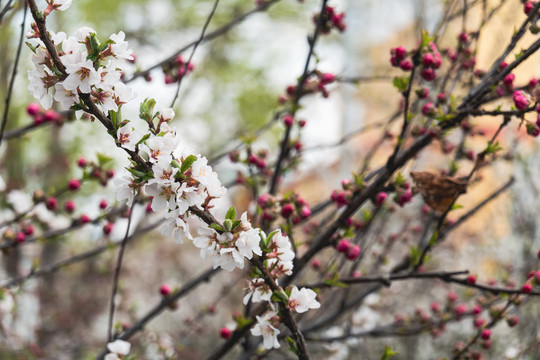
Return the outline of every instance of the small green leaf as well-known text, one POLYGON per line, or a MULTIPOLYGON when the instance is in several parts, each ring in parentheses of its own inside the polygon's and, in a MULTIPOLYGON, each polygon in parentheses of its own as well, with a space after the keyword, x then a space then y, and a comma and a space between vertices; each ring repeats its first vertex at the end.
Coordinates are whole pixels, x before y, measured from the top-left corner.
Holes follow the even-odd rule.
POLYGON ((406 92, 409 82, 409 77, 407 76, 397 77, 396 75, 393 80, 393 86, 401 92, 403 93, 406 92))
POLYGON ((437 243, 438 239, 438 234, 439 236, 438 230, 435 230, 431 237, 429 242, 429 246, 433 246, 437 243))
POLYGON ((454 203, 451 208, 450 211, 455 210, 462 208, 463 208, 463 206, 456 203, 454 203))
POLYGON ((135 169, 129 168, 125 168, 136 177, 138 178, 142 178, 146 176, 146 173, 143 172, 135 169))
POLYGON ((286 294, 280 289, 281 290, 277 290, 272 293, 271 300, 276 302, 280 302, 284 304, 288 304, 289 300, 286 294))
POLYGON ((224 232, 223 226, 222 228, 219 224, 215 223, 213 223, 209 225, 209 227, 219 232, 224 232))
POLYGON ((233 206, 229 208, 226 214, 225 218, 230 220, 232 221, 236 220, 236 210, 234 206, 233 206))
POLYGON ((228 219, 225 219, 223 223, 223 227, 226 232, 231 232, 233 227, 233 223, 231 219, 227 218, 228 219))
POLYGON ((145 134, 137 143, 136 146, 140 145, 141 144, 145 141, 150 137, 150 134, 149 133, 145 134))
POLYGON ((381 358, 381 360, 387 360, 394 356, 395 355, 399 354, 398 353, 392 350, 390 346, 386 346, 383 354, 381 358))
POLYGON ((429 34, 427 30, 423 29, 422 31, 421 42, 421 48, 425 47, 426 46, 431 42, 435 39, 434 38, 429 36, 429 34))
POLYGON ((146 121, 149 122, 153 117, 153 110, 156 103, 154 99, 151 99, 147 98, 141 103, 140 107, 140 111, 139 115, 141 119, 146 121))
POLYGON ((102 153, 98 153, 97 156, 98 163, 101 167, 107 164, 113 160, 112 158, 102 153))
POLYGON ((299 351, 297 346, 295 342, 291 337, 287 337, 286 340, 290 351, 297 355, 299 354, 299 351))
POLYGON ((188 170, 191 166, 198 158, 194 155, 190 155, 182 161, 182 166, 181 164, 180 172, 183 173, 188 170))

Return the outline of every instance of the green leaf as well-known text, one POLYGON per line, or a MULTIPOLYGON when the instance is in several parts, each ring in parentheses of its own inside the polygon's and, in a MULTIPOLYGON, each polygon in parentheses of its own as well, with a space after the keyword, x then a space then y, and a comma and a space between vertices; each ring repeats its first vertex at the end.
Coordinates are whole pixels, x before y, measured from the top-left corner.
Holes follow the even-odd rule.
POLYGON ((235 220, 232 225, 232 230, 233 230, 241 224, 241 220, 235 220))
POLYGON ((387 360, 394 356, 395 355, 399 354, 398 353, 392 350, 390 346, 386 346, 383 354, 381 358, 381 360, 387 360))
POLYGON ((421 48, 425 47, 426 46, 431 42, 435 39, 434 38, 430 36, 427 30, 423 29, 422 31, 421 42, 421 48))
POLYGON ((231 232, 233 227, 233 222, 232 220, 227 218, 228 219, 225 219, 223 223, 223 227, 226 232, 231 232))
POLYGON ((219 232, 224 232, 224 231, 223 227, 216 223, 211 223, 209 227, 219 232))
POLYGON ((226 214, 225 218, 228 219, 232 220, 232 221, 236 220, 236 210, 234 206, 233 206, 229 208, 226 214))
POLYGON ((136 146, 140 145, 141 144, 145 141, 150 137, 150 134, 149 133, 145 134, 137 143, 136 146))
POLYGON ((113 160, 114 159, 102 153, 98 153, 97 156, 98 163, 101 167, 107 164, 113 160))
POLYGON ((455 210, 462 208, 463 208, 463 206, 456 203, 454 203, 451 208, 450 211, 455 210))
POLYGON ((299 354, 299 351, 297 346, 295 342, 291 337, 287 337, 286 340, 290 351, 297 355, 299 354))
POLYGON ((89 40, 91 51, 93 52, 88 56, 92 55, 96 57, 96 59, 100 52, 100 43, 95 33, 91 33, 89 37, 90 37, 90 42, 89 40))
POLYGON ((146 176, 147 174, 141 171, 135 169, 129 168, 125 168, 136 177, 138 178, 142 178, 146 176))
POLYGON ((437 243, 438 239, 438 234, 439 236, 438 230, 435 230, 431 237, 429 242, 429 246, 433 246, 437 243))
POLYGON ((280 302, 287 305, 289 300, 286 294, 280 289, 281 290, 277 290, 272 293, 271 300, 276 302, 280 302))
POLYGON ((190 155, 182 161, 180 172, 183 173, 188 170, 191 166, 198 158, 194 155, 190 155))
POLYGON ((141 119, 146 121, 149 122, 153 117, 153 110, 156 103, 154 99, 151 99, 147 98, 141 103, 140 107, 140 111, 139 115, 141 119))
POLYGON ((417 264, 419 260, 421 255, 421 251, 419 247, 414 246, 410 246, 412 247, 409 247, 410 257, 410 264, 415 265, 417 264))
POLYGON ((409 77, 407 76, 397 77, 396 75, 393 80, 393 86, 401 92, 403 93, 406 92, 409 82, 409 77))
POLYGON ((110 112, 109 110, 109 115, 111 119, 113 126, 115 130, 118 128, 117 122, 118 116, 117 112, 111 110, 110 112))
POLYGON ((493 143, 489 143, 487 146, 486 151, 485 149, 486 154, 493 154, 501 150, 503 150, 503 148, 504 147, 500 146, 499 142, 495 142, 493 145, 493 143))

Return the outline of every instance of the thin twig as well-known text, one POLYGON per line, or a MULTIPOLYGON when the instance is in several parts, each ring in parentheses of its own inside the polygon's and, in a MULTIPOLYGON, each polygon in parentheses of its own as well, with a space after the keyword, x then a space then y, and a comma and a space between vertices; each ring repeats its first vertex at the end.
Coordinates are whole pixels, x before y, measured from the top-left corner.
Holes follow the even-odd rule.
POLYGON ((180 74, 175 94, 170 107, 173 108, 178 97, 182 82, 182 81, 187 75, 188 70, 189 66, 198 47, 204 39, 205 34, 208 27, 214 15, 220 0, 215 0, 214 4, 210 13, 207 18, 202 30, 199 38, 194 44, 190 55, 188 61, 184 65, 183 70, 180 74))
MULTIPOLYGON (((18 65, 22 48, 23 41, 25 32, 26 17, 28 5, 25 1, 23 15, 23 19, 21 25, 21 30, 15 60, 13 67, 10 81, 7 95, 5 101, 5 105, 2 122, 0 129, 0 147, 1 145, 5 129, 7 122, 13 88, 15 80, 17 73, 18 65)), ((0 14, 0 22, 3 15, 4 14, 0 14)), ((9 4, 6 5, 6 9, 9 4)))
POLYGON ((119 252, 114 275, 112 293, 110 303, 109 313, 108 328, 108 341, 112 341, 113 337, 112 329, 115 307, 115 301, 116 295, 118 288, 118 283, 122 264, 123 256, 127 242, 128 242, 129 234, 133 213, 135 203, 131 206, 129 214, 127 227, 126 232, 121 244, 119 252))

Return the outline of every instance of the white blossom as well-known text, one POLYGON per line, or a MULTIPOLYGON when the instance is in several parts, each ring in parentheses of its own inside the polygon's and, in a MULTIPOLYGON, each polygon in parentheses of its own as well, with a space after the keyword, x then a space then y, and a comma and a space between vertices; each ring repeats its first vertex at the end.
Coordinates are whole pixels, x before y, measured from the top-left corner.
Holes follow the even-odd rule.
POLYGON ((63 81, 64 88, 68 90, 75 90, 78 88, 83 93, 91 93, 91 86, 95 85, 100 83, 101 79, 99 74, 94 68, 92 61, 86 59, 86 61, 74 64, 66 64, 66 72, 70 75, 63 81))
POLYGON ((131 151, 135 151, 135 145, 141 140, 142 136, 140 132, 136 130, 128 123, 122 127, 117 130, 117 138, 123 148, 127 149, 131 151))
POLYGON ((217 233, 212 229, 207 227, 201 226, 198 230, 199 236, 193 239, 193 243, 197 248, 201 249, 200 254, 201 258, 205 259, 209 256, 216 256, 219 252, 217 244, 212 237, 217 233))
POLYGON ((183 244, 184 239, 187 238, 193 241, 193 237, 190 233, 189 226, 183 218, 181 213, 177 210, 171 212, 166 215, 166 220, 164 224, 161 229, 161 234, 168 237, 172 236, 174 234, 175 241, 180 244, 183 244))
POLYGON ((243 300, 243 304, 246 306, 250 299, 254 303, 265 301, 271 301, 272 292, 269 286, 265 283, 264 279, 260 278, 254 278, 249 281, 248 287, 249 285, 249 292, 244 296, 243 300))
POLYGON ((151 207, 154 212, 158 212, 165 209, 173 210, 176 206, 176 192, 180 184, 176 182, 172 182, 164 186, 156 183, 152 184, 148 184, 145 186, 145 190, 148 195, 153 196, 152 203, 151 207))
POLYGON ((111 34, 110 39, 115 43, 111 45, 111 50, 114 57, 119 58, 127 59, 128 60, 132 60, 132 50, 128 48, 128 42, 124 41, 125 37, 125 32, 121 31, 117 34, 111 34))
POLYGON ((115 178, 113 181, 115 185, 116 185, 118 189, 116 195, 117 200, 120 202, 126 201, 127 206, 130 207, 132 206, 134 198, 137 192, 137 186, 134 186, 133 180, 131 176, 126 175, 121 177, 115 178))
POLYGON ((62 83, 56 83, 55 86, 55 92, 54 99, 62 104, 63 108, 67 110, 74 104, 79 102, 79 97, 77 91, 69 90, 65 89, 62 83))
POLYGON ((129 353, 131 345, 129 342, 123 340, 117 339, 107 344, 107 349, 112 353, 120 355, 126 355, 129 353))
POLYGON ((239 254, 249 259, 253 258, 253 253, 254 253, 260 256, 262 255, 262 251, 259 244, 260 242, 260 229, 249 229, 240 233, 235 245, 238 250, 239 254))
POLYGON ((254 327, 250 330, 253 336, 263 336, 263 346, 267 349, 276 348, 281 347, 277 338, 280 332, 276 327, 274 327, 270 321, 273 317, 277 315, 274 311, 268 311, 262 316, 256 316, 257 322, 254 327))
POLYGON ((288 305, 289 309, 293 310, 299 313, 307 312, 310 309, 316 309, 320 308, 320 303, 316 299, 317 294, 312 290, 307 288, 303 288, 300 290, 295 286, 294 286, 289 297, 289 301, 288 305))

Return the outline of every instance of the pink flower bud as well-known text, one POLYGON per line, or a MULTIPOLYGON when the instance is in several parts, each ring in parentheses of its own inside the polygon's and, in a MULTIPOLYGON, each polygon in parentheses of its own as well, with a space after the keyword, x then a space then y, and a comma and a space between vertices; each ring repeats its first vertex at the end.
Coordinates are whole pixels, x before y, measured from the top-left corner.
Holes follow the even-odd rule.
POLYGON ((80 180, 76 179, 71 179, 70 181, 69 179, 68 186, 69 190, 74 191, 78 190, 79 189, 81 185, 80 180))
POLYGON ((27 106, 26 110, 29 115, 33 117, 40 113, 41 107, 36 103, 31 103, 27 106))
POLYGON ((75 210, 76 206, 73 200, 69 200, 64 204, 64 208, 66 212, 71 213, 75 210))
POLYGON ((473 275, 469 275, 467 278, 467 283, 474 285, 476 282, 476 277, 473 275))
POLYGON ((400 47, 392 48, 391 51, 391 55, 399 60, 403 59, 406 55, 406 49, 402 46, 398 46, 400 47))
POLYGON ((447 297, 450 302, 454 302, 457 301, 457 294, 451 291, 447 295, 447 297))
POLYGON ((513 100, 515 105, 518 110, 526 110, 529 104, 529 101, 525 95, 523 91, 519 90, 513 93, 513 100))
POLYGON ((347 258, 350 260, 356 260, 360 254, 361 252, 361 247, 358 245, 354 245, 352 248, 351 247, 347 253, 347 258))
POLYGON ((481 313, 482 311, 482 307, 480 305, 476 304, 473 308, 472 312, 473 312, 474 315, 477 315, 481 313))
POLYGON ((52 197, 51 197, 46 200, 46 206, 48 210, 53 211, 57 210, 58 206, 58 202, 56 198, 52 197))
POLYGON ((168 296, 171 292, 172 291, 170 287, 166 284, 162 284, 160 288, 160 294, 164 296, 168 296))
POLYGON ((515 78, 515 75, 513 74, 509 74, 505 76, 503 82, 506 85, 512 85, 515 78))
POLYGON ((86 224, 90 222, 91 220, 89 216, 85 214, 82 214, 80 217, 80 221, 82 224, 86 224))
POLYGON ((460 318, 461 317, 466 314, 467 310, 467 306, 464 304, 460 304, 455 307, 454 311, 456 315, 456 317, 460 318))
POLYGON ((310 210, 309 206, 305 205, 306 206, 302 207, 300 214, 303 219, 304 219, 308 218, 311 214, 311 210, 310 210))
POLYGON ((99 204, 99 208, 102 210, 106 209, 108 205, 108 202, 104 199, 102 199, 99 204))
POLYGON ((113 178, 115 174, 114 170, 110 169, 106 171, 106 174, 107 178, 111 179, 112 178, 113 178))
POLYGON ((527 283, 522 286, 522 291, 527 294, 530 294, 532 291, 532 286, 529 284, 527 283))
POLYGON ((386 199, 388 196, 389 195, 385 192, 380 192, 376 194, 375 199, 375 204, 378 206, 382 205, 382 204, 386 199))
POLYGON ((339 241, 337 245, 336 250, 341 253, 348 253, 351 246, 351 245, 348 239, 343 239, 339 241))
POLYGON ((33 225, 29 224, 24 227, 23 230, 24 235, 29 236, 33 235, 34 231, 34 229, 33 225))
POLYGON ((336 78, 335 75, 334 75, 330 73, 323 73, 320 78, 320 82, 324 85, 329 84, 335 81, 336 78))
POLYGON ((77 163, 79 167, 84 168, 87 164, 86 159, 82 157, 78 159, 77 163))
POLYGON ((439 103, 443 104, 447 102, 447 97, 445 93, 440 93, 437 95, 437 99, 439 103))
POLYGON ((473 323, 474 327, 479 328, 483 326, 485 322, 485 319, 481 318, 482 317, 478 317, 474 319, 473 323))
POLYGON ((423 88, 419 90, 417 90, 417 95, 420 97, 418 98, 424 99, 428 97, 429 93, 429 89, 427 88, 423 88))
POLYGON ((413 65, 411 61, 407 59, 403 60, 402 60, 399 65, 402 70, 406 71, 410 71, 413 67, 413 65))
POLYGON ((504 61, 502 61, 499 65, 500 69, 502 69, 506 68, 508 64, 504 61))
POLYGON ((433 312, 437 313, 441 311, 440 304, 436 302, 433 302, 430 306, 432 312, 433 312))
POLYGON ((298 123, 299 127, 303 128, 306 124, 306 120, 299 120, 298 123))
POLYGON ((519 321, 518 317, 515 315, 514 315, 506 318, 507 323, 509 327, 513 327, 517 325, 519 321))
POLYGON ((530 15, 528 14, 531 12, 535 5, 533 1, 526 1, 524 5, 524 9, 523 10, 526 15, 530 15))
POLYGON ((429 81, 433 81, 436 77, 436 73, 434 69, 430 68, 426 68, 422 71, 421 75, 423 79, 429 82, 429 81))
POLYGON ((533 88, 537 86, 538 84, 538 80, 535 78, 534 78, 530 80, 528 86, 531 88, 533 88))
POLYGON ((294 117, 289 114, 288 114, 283 117, 283 122, 287 127, 291 127, 292 126, 294 122, 294 117))
POLYGON ((435 107, 433 103, 429 102, 428 102, 423 106, 422 110, 422 114, 425 116, 433 116, 435 113, 435 107))
POLYGON ((428 53, 425 53, 423 57, 423 65, 427 67, 432 67, 434 64, 435 59, 434 58, 432 54, 428 53))
POLYGON ((49 122, 53 122, 57 120, 59 115, 58 113, 57 113, 53 110, 47 110, 44 114, 45 121, 49 122))
POLYGON ((458 40, 462 43, 467 43, 469 39, 469 37, 467 33, 465 32, 463 32, 458 35, 458 40))
POLYGON ((45 117, 41 114, 37 114, 34 118, 34 123, 35 125, 39 125, 45 122, 45 117))
POLYGON ((288 218, 292 215, 294 211, 294 207, 292 204, 288 203, 284 205, 283 205, 282 209, 281 214, 284 218, 288 218))
POLYGON ((220 331, 220 336, 224 339, 229 339, 231 337, 232 333, 230 329, 226 327, 223 327, 220 331))
POLYGON ((25 234, 22 232, 17 232, 15 239, 15 240, 17 243, 21 243, 25 242, 26 238, 25 234))
POLYGON ((485 340, 489 340, 491 335, 491 330, 489 329, 484 329, 481 334, 481 338, 485 340))
POLYGON ((314 259, 311 264, 314 269, 319 269, 321 264, 319 259, 314 259))
POLYGON ((109 235, 112 231, 114 227, 114 223, 109 222, 103 226, 103 231, 105 235, 109 235))

